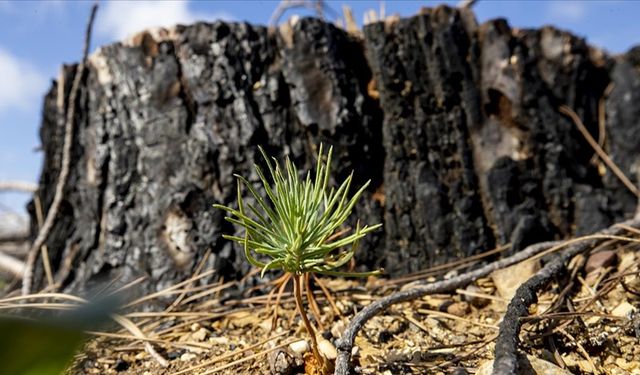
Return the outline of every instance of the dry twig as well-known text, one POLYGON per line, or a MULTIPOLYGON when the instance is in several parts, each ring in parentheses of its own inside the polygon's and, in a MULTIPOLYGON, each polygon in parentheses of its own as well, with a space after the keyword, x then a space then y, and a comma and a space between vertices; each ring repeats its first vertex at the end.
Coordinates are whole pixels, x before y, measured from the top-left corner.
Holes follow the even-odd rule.
POLYGON ((349 373, 349 365, 354 341, 357 334, 367 321, 393 304, 409 301, 427 295, 454 291, 465 286, 481 277, 486 276, 495 270, 507 267, 525 260, 539 253, 560 243, 553 240, 553 242, 544 242, 532 245, 521 251, 511 256, 486 265, 478 269, 441 281, 417 286, 411 289, 400 291, 375 301, 354 316, 336 346, 338 351, 335 374, 340 375, 345 375, 349 373))
MULTIPOLYGON (((337 343, 338 355, 335 374, 340 375, 345 375, 349 373, 349 365, 353 343, 357 334, 367 321, 393 304, 409 301, 427 295, 454 291, 465 286, 481 277, 488 275, 495 270, 504 268, 531 258, 541 253, 548 254, 552 248, 555 252, 564 247, 570 247, 542 270, 553 268, 552 271, 563 266, 564 262, 573 255, 585 250, 598 239, 625 239, 627 238, 614 236, 621 231, 621 227, 613 226, 597 234, 567 241, 545 242, 532 245, 521 251, 509 257, 494 262, 472 271, 457 276, 453 278, 415 287, 411 289, 400 291, 376 301, 366 307, 352 319, 342 337, 337 343)), ((631 220, 621 224, 633 227, 639 226, 640 220, 631 220)), ((535 283, 545 282, 548 278, 543 279, 534 279, 535 283)), ((527 312, 526 308, 517 311, 523 310, 521 317, 527 312)), ((516 346, 512 344, 514 351, 516 346)), ((512 302, 516 300, 515 296, 512 302)))
POLYGON ((597 142, 591 135, 584 125, 582 121, 576 113, 572 109, 565 105, 559 106, 559 111, 572 119, 578 129, 593 149, 603 161, 629 190, 635 195, 640 198, 640 192, 637 187, 633 184, 613 161, 600 146, 597 142))
MULTIPOLYGON (((565 263, 574 256, 588 250, 597 242, 596 236, 587 236, 592 238, 585 241, 573 243, 558 256, 546 265, 532 277, 518 288, 508 307, 500 326, 500 331, 495 348, 495 359, 493 367, 493 374, 497 375, 518 373, 518 352, 519 334, 522 323, 520 318, 528 315, 528 307, 537 301, 536 292, 547 284, 557 274, 565 268, 565 263)), ((602 237, 617 236, 624 228, 615 225, 598 233, 602 237)), ((630 220, 621 224, 633 227, 640 225, 640 220, 630 220)))
POLYGON ((70 170, 71 149, 73 138, 74 122, 76 110, 77 95, 86 69, 88 55, 92 28, 98 6, 97 3, 92 6, 90 16, 87 24, 84 42, 82 60, 77 69, 69 96, 68 109, 65 124, 61 166, 53 200, 48 210, 45 221, 29 251, 22 283, 22 295, 30 294, 32 285, 34 267, 38 252, 45 243, 50 232, 53 227, 63 196, 70 170))

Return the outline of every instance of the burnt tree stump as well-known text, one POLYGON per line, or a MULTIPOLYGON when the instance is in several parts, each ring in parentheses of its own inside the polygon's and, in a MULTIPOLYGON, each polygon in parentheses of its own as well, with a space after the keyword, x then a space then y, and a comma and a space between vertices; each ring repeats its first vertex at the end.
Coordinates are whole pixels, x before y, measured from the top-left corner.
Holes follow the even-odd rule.
MULTIPOLYGON (((404 274, 511 242, 514 252, 532 243, 596 231, 634 214, 637 198, 601 164, 572 121, 557 110, 561 104, 574 108, 595 139, 599 139, 599 103, 610 83, 614 89, 605 97, 606 119, 605 149, 636 185, 640 163, 640 48, 621 56, 610 56, 568 33, 550 27, 528 30, 514 30, 502 19, 478 25, 470 10, 441 7, 423 10, 415 17, 367 25, 361 38, 317 19, 303 19, 275 30, 243 23, 204 23, 142 32, 126 41, 103 47, 93 53, 79 93, 71 171, 61 210, 47 243, 55 274, 66 290, 82 291, 115 278, 124 283, 142 275, 149 276, 145 290, 159 289, 187 277, 209 249, 212 253, 207 266, 226 278, 237 278, 249 270, 238 249, 219 235, 234 230, 210 204, 235 201, 235 172, 259 180, 251 165, 259 161, 258 144, 277 157, 287 155, 304 168, 312 167, 318 142, 334 146, 334 176, 341 181, 354 169, 356 184, 373 181, 353 216, 369 223, 383 222, 383 228, 362 244, 357 256, 359 268, 384 267, 390 274, 404 274)), ((51 201, 60 167, 63 121, 76 66, 66 66, 45 98, 41 134, 45 159, 38 194, 46 210, 51 201)), ((44 286, 42 265, 37 261, 34 286, 44 286)), ((35 229, 35 210, 31 204, 33 233, 35 229)))

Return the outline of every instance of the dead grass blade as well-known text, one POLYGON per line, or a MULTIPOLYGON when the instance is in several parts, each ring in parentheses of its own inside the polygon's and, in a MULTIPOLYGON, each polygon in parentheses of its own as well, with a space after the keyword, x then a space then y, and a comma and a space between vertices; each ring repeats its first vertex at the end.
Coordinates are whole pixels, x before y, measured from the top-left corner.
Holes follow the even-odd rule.
POLYGON ((182 293, 182 290, 178 290, 182 287, 213 274, 214 272, 213 270, 209 270, 199 275, 196 275, 186 280, 166 288, 160 291, 147 295, 135 300, 124 306, 125 308, 134 306, 153 299, 174 294, 182 293))
POLYGON ((277 350, 286 346, 298 340, 289 340, 289 341, 269 349, 252 355, 215 368, 204 372, 200 375, 208 375, 212 374, 217 373, 223 370, 237 365, 244 362, 260 357, 277 350))
POLYGON ((468 264, 493 255, 501 253, 510 247, 510 243, 485 252, 447 263, 439 265, 401 277, 387 280, 382 282, 383 285, 390 285, 403 284, 408 282, 417 281, 455 267, 468 264))

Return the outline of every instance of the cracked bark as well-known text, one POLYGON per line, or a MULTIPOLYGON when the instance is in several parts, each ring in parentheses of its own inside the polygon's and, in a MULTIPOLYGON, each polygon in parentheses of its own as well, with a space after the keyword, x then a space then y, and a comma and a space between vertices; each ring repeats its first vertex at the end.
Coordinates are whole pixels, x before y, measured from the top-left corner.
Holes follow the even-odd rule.
MULTIPOLYGON (((275 156, 289 155, 302 168, 311 167, 317 142, 334 145, 336 181, 355 169, 355 184, 372 179, 371 187, 353 215, 368 223, 383 222, 384 228, 363 242, 357 257, 360 268, 384 267, 390 274, 403 274, 512 242, 515 252, 533 243, 593 232, 634 215, 636 200, 618 180, 589 162, 594 153, 571 122, 556 110, 563 103, 574 109, 597 140, 597 103, 610 81, 616 85, 606 101, 607 131, 605 149, 628 176, 637 184, 640 110, 632 99, 640 93, 639 50, 614 58, 589 47, 583 40, 552 28, 513 31, 503 19, 478 25, 471 10, 440 7, 394 22, 366 25, 362 41, 321 20, 303 19, 278 31, 242 23, 204 23, 143 32, 127 41, 102 47, 91 56, 86 86, 80 89, 71 171, 58 218, 47 242, 51 260, 67 290, 82 291, 115 278, 124 283, 144 274, 150 277, 142 292, 159 289, 189 275, 208 248, 213 254, 207 266, 227 278, 239 277, 249 269, 242 256, 219 233, 234 231, 210 205, 215 202, 232 203, 235 192, 234 172, 258 180, 252 168, 259 144, 275 156)), ((76 66, 67 66, 45 98, 41 134, 45 159, 38 192, 45 209, 50 205, 60 156, 61 130, 58 120, 67 109, 59 106, 68 95, 76 66)), ((36 267, 34 285, 42 287, 42 269, 36 267)))

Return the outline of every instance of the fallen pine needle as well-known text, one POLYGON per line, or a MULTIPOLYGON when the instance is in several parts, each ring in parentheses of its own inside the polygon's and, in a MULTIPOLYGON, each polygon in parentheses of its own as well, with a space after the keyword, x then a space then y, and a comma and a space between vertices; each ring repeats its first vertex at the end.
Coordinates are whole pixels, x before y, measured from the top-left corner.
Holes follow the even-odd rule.
POLYGON ((171 375, 179 375, 188 373, 192 373, 192 371, 221 361, 230 358, 247 351, 256 348, 285 335, 288 332, 283 332, 283 333, 276 335, 249 346, 221 356, 217 357, 213 359, 188 368, 177 372, 171 375))
POLYGON ((213 374, 236 365, 250 360, 267 354, 282 348, 294 342, 299 341, 299 338, 294 340, 290 340, 284 343, 269 349, 252 355, 235 361, 230 363, 207 371, 200 375, 206 375, 213 374))
POLYGON ((439 311, 427 309, 418 309, 417 312, 421 314, 438 316, 439 317, 455 320, 468 323, 468 324, 475 325, 494 330, 499 330, 499 327, 494 325, 478 322, 452 314, 447 313, 439 311))

